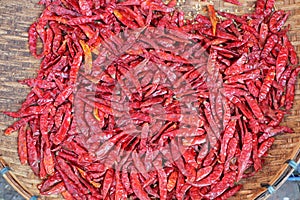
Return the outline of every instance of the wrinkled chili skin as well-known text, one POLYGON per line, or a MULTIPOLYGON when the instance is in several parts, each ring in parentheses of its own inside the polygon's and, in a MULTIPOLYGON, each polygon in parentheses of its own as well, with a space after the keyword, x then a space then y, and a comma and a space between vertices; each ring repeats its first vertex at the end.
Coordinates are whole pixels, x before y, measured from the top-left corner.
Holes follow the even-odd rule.
MULTIPOLYGON (((284 133, 293 133, 292 129, 280 125, 285 113, 292 109, 295 93, 295 86, 299 72, 297 54, 287 35, 288 27, 283 27, 290 13, 273 10, 275 0, 257 0, 255 13, 240 16, 215 10, 213 5, 207 5, 208 16, 198 14, 195 19, 185 20, 184 13, 176 8, 177 0, 171 0, 167 5, 160 0, 95 1, 91 0, 41 0, 46 7, 39 19, 28 28, 29 50, 34 57, 42 60, 38 76, 19 82, 33 88, 18 112, 3 112, 19 120, 5 130, 6 135, 18 131, 18 153, 22 164, 28 163, 35 174, 44 180, 38 187, 43 195, 61 194, 67 199, 215 199, 228 199, 242 188, 237 182, 261 169, 264 158, 275 141, 274 136, 284 133), (37 50, 39 39, 42 43, 41 51, 37 50)), ((241 5, 237 0, 224 0, 229 3, 241 5)))

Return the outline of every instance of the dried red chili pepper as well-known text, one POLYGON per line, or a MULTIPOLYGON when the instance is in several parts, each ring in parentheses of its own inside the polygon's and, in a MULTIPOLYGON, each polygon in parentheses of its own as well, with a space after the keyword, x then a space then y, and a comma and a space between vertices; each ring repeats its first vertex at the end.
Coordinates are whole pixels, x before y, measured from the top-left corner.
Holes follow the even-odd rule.
POLYGON ((34 173, 34 174, 38 176, 40 171, 39 162, 40 162, 38 152, 36 145, 37 145, 36 142, 33 137, 31 130, 27 129, 26 138, 27 144, 28 162, 31 168, 34 173))
POLYGON ((233 136, 235 132, 236 128, 236 120, 231 120, 228 124, 226 128, 225 129, 222 140, 221 145, 220 156, 220 160, 222 163, 225 162, 226 154, 227 154, 227 150, 229 141, 233 136))
POLYGON ((285 69, 288 62, 288 60, 289 52, 287 48, 283 46, 280 50, 277 57, 276 66, 276 80, 279 80, 281 76, 285 69))
POLYGON ((26 142, 27 135, 26 137, 27 131, 27 125, 23 125, 20 129, 19 131, 18 138, 18 150, 19 158, 22 165, 27 164, 28 160, 27 153, 28 155, 27 148, 27 140, 26 142))
POLYGON ((276 74, 275 69, 276 71, 275 67, 272 66, 268 71, 267 75, 266 75, 262 86, 261 87, 259 97, 259 102, 261 102, 265 99, 266 99, 269 92, 271 88, 273 82, 275 78, 276 74))
POLYGON ((224 193, 228 188, 233 186, 236 180, 236 173, 235 171, 231 171, 227 173, 226 173, 222 179, 221 181, 216 184, 211 187, 213 187, 211 191, 207 194, 204 195, 206 199, 207 198, 210 199, 214 199, 224 193))
POLYGON ((238 169, 237 180, 240 180, 242 177, 242 175, 246 169, 248 162, 249 162, 252 151, 252 133, 248 131, 246 131, 245 137, 243 139, 243 145, 241 153, 239 158, 238 159, 238 169))
POLYGON ((285 99, 285 105, 287 110, 290 110, 292 108, 295 94, 295 86, 297 75, 298 75, 300 71, 300 67, 297 67, 297 68, 293 70, 290 76, 290 78, 287 84, 286 94, 285 99))
POLYGON ((222 200, 225 200, 231 197, 239 191, 242 187, 242 185, 238 185, 230 189, 221 195, 221 196, 215 199, 220 200, 218 199, 222 200))
POLYGON ((242 4, 237 0, 224 0, 225 2, 232 3, 232 4, 241 6, 242 4))
MULTIPOLYGON (((299 69, 291 66, 297 64, 297 54, 286 34, 289 29, 283 26, 289 14, 282 11, 273 11, 274 1, 257 0, 255 13, 241 16, 218 11, 219 15, 229 19, 218 19, 213 5, 208 5, 209 17, 198 14, 195 19, 184 20, 184 13, 175 9, 176 0, 165 4, 161 1, 130 0, 121 2, 110 1, 77 0, 51 1, 40 1, 47 6, 40 19, 29 28, 29 48, 34 57, 43 58, 38 76, 21 82, 33 88, 19 112, 5 112, 8 116, 22 118, 6 130, 6 134, 19 130, 19 153, 22 164, 28 161, 36 175, 46 179, 40 187, 42 195, 60 192, 67 199, 116 199, 137 198, 144 199, 159 198, 163 199, 182 198, 198 199, 203 198, 225 199, 237 192, 242 186, 234 186, 233 182, 247 175, 244 171, 253 165, 256 171, 261 168, 261 159, 273 142, 273 136, 282 132, 293 132, 288 128, 279 126, 285 112, 291 109, 295 91, 295 84, 299 69), (43 42, 42 53, 38 55, 37 50, 38 38, 43 42), (139 29, 131 34, 127 29, 139 29)), ((240 5, 237 0, 225 1, 240 5)))
POLYGON ((258 150, 258 157, 261 158, 267 151, 272 145, 273 144, 275 139, 274 138, 270 138, 268 139, 261 144, 258 150))

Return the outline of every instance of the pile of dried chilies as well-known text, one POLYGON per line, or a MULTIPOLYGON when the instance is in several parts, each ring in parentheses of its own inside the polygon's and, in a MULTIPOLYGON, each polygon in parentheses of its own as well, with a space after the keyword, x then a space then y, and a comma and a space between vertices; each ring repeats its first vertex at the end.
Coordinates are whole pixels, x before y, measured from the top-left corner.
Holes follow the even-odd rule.
POLYGON ((293 106, 296 79, 300 68, 297 68, 297 55, 287 36, 288 27, 283 27, 289 14, 281 10, 274 11, 274 0, 257 0, 255 13, 240 16, 215 10, 213 6, 208 6, 209 17, 199 14, 192 20, 184 20, 184 13, 176 8, 176 0, 164 3, 160 0, 129 0, 125 1, 107 0, 40 0, 46 7, 38 20, 29 28, 29 45, 31 53, 37 58, 42 58, 40 69, 36 78, 20 81, 33 88, 18 112, 5 112, 9 116, 20 119, 4 131, 7 135, 18 130, 18 147, 21 163, 30 165, 34 173, 44 181, 38 186, 42 195, 61 193, 66 199, 171 199, 226 199, 235 194, 242 186, 237 183, 244 177, 250 176, 262 168, 262 160, 274 141, 273 136, 286 132, 293 132, 290 128, 279 125, 285 115, 293 106), (42 40, 43 48, 38 54, 37 46, 38 40, 42 40))

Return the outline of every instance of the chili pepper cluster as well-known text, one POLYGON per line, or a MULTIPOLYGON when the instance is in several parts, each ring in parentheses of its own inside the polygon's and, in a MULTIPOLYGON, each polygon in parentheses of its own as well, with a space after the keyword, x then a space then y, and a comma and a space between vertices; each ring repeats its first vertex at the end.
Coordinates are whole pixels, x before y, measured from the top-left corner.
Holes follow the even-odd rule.
MULTIPOLYGON (((40 0, 46 6, 41 16, 29 29, 29 51, 37 58, 42 59, 39 71, 35 78, 19 81, 33 88, 18 112, 4 112, 9 116, 20 119, 5 130, 6 135, 18 130, 18 150, 21 163, 30 165, 33 172, 43 180, 38 187, 42 195, 61 194, 67 199, 192 199, 227 199, 241 189, 240 180, 253 175, 262 168, 263 158, 273 143, 275 135, 294 131, 280 124, 284 116, 293 106, 296 78, 300 70, 295 50, 287 36, 289 27, 283 27, 290 13, 274 9, 274 0, 257 0, 255 12, 240 16, 215 10, 212 4, 208 6, 208 17, 200 14, 191 20, 185 19, 184 13, 176 7, 176 0, 165 3, 160 0, 129 0, 125 1, 107 0, 40 0), (44 45, 40 52, 37 47, 40 40, 44 45)), ((239 1, 228 1, 238 5, 239 1)))

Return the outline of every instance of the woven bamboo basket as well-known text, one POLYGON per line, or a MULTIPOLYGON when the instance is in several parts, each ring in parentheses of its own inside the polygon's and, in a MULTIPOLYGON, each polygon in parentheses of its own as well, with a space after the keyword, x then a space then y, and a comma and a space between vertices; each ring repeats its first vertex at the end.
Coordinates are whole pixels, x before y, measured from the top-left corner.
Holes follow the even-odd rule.
MULTIPOLYGON (((17 111, 30 89, 17 83, 18 80, 35 76, 37 70, 39 65, 39 61, 33 58, 29 53, 27 41, 27 30, 31 23, 35 21, 41 12, 43 7, 37 4, 38 0, 1 0, 0 7, 0 91, 0 111, 4 110, 9 111, 17 111)), ((290 114, 285 117, 283 124, 295 129, 295 134, 286 134, 277 136, 274 144, 265 160, 263 169, 253 177, 241 181, 244 185, 242 189, 233 199, 265 199, 269 197, 270 193, 267 187, 272 186, 276 190, 283 184, 292 172, 293 168, 286 163, 290 160, 300 163, 300 80, 298 80, 296 88, 296 94, 294 107, 290 114)), ((10 136, 4 136, 3 131, 9 125, 13 123, 13 119, 1 114, 0 115, 0 170, 6 166, 10 168, 9 172, 4 174, 4 178, 26 199, 30 199, 34 195, 40 195, 36 185, 41 182, 31 171, 30 167, 21 165, 18 158, 17 149, 17 134, 15 133, 10 136)), ((300 55, 300 0, 277 0, 275 9, 281 9, 292 12, 288 22, 291 26, 289 36, 299 55, 300 55)), ((244 6, 236 6, 220 1, 214 1, 216 9, 240 14, 254 11, 254 0, 248 1, 244 0, 240 0, 244 6)), ((187 11, 187 15, 191 17, 196 13, 202 11, 206 3, 200 2, 196 0, 179 0, 182 9, 187 11)), ((42 199, 60 199, 59 195, 52 197, 39 197, 42 199)))

